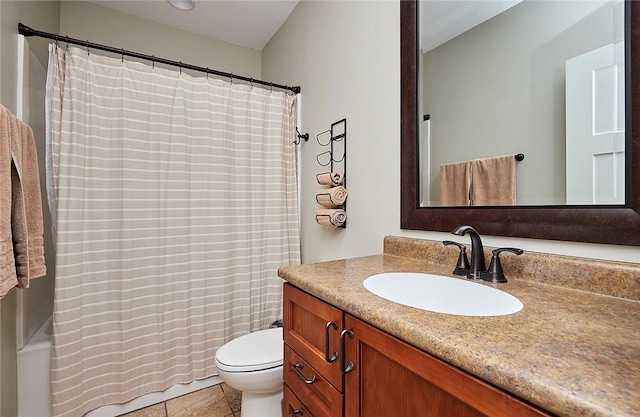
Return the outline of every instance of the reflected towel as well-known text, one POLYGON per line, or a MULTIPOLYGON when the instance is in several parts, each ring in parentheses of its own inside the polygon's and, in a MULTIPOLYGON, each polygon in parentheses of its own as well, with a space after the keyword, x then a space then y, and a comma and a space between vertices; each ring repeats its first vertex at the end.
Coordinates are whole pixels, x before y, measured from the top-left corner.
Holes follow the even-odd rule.
POLYGON ((440 204, 443 206, 470 206, 471 172, 471 161, 454 162, 440 165, 440 204))
POLYGON ((346 222, 346 212, 341 209, 317 209, 315 213, 316 221, 323 226, 331 230, 341 226, 346 222))
POLYGON ((324 173, 316 175, 317 181, 320 185, 327 185, 332 187, 342 185, 343 181, 343 174, 341 173, 331 172, 333 173, 324 173))
POLYGON ((348 194, 347 190, 342 186, 339 186, 331 188, 325 188, 321 189, 316 192, 316 199, 317 203, 325 207, 330 208, 336 208, 344 204, 347 198, 348 194))
POLYGON ((473 160, 471 166, 472 183, 471 190, 471 204, 474 206, 491 206, 516 205, 516 162, 513 154, 504 156, 473 160))

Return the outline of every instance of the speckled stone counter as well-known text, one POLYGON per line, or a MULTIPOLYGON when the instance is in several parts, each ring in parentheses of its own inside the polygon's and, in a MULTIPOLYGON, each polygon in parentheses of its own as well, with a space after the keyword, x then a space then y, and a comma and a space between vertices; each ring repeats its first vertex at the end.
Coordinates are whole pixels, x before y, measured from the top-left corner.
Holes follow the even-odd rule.
POLYGON ((491 284, 519 298, 525 306, 522 311, 511 315, 492 317, 469 317, 435 313, 404 306, 381 298, 367 291, 361 284, 369 275, 385 272, 424 272, 450 276, 458 253, 449 247, 443 250, 441 243, 414 239, 386 237, 384 254, 365 257, 280 268, 279 274, 283 279, 329 303, 401 339, 558 416, 640 416, 640 300, 640 265, 579 259, 531 253, 509 260, 504 256, 503 264, 509 283, 491 284), (582 277, 575 269, 582 266, 582 277))

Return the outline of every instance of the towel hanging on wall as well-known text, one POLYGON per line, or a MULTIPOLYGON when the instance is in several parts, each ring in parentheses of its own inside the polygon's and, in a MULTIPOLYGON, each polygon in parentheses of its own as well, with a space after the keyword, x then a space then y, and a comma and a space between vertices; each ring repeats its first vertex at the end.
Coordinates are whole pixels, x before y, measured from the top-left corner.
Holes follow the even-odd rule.
POLYGON ((0 202, 0 299, 13 287, 29 288, 30 279, 44 276, 46 272, 43 236, 43 216, 40 189, 39 173, 35 142, 31 127, 19 120, 4 107, 0 105, 0 193, 1 197, 0 202))

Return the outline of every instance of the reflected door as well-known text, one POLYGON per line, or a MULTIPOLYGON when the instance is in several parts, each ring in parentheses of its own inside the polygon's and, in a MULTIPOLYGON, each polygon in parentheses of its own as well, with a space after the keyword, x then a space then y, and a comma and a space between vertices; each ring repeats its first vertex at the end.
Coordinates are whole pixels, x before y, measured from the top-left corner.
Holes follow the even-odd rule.
POLYGON ((624 55, 623 42, 605 46, 566 61, 566 182, 567 204, 573 205, 594 204, 625 204, 625 156, 624 55))

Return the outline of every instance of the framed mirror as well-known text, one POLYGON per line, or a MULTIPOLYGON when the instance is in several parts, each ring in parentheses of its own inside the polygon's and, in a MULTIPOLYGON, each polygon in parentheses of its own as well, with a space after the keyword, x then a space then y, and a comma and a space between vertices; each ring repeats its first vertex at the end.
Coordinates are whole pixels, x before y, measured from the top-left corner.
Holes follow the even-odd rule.
MULTIPOLYGON (((419 112, 420 83, 419 24, 417 0, 404 0, 400 2, 401 36, 401 228, 415 230, 450 231, 458 225, 467 224, 474 226, 480 233, 490 235, 629 245, 640 245, 640 168, 640 116, 637 110, 640 105, 638 86, 640 82, 640 60, 636 58, 640 53, 640 2, 625 1, 625 60, 626 82, 625 106, 627 110, 625 122, 626 137, 624 204, 612 205, 562 205, 459 207, 421 207, 420 162, 420 153, 425 151, 420 146, 420 127, 423 117, 419 112)), ((492 107, 489 101, 486 107, 492 107)))

